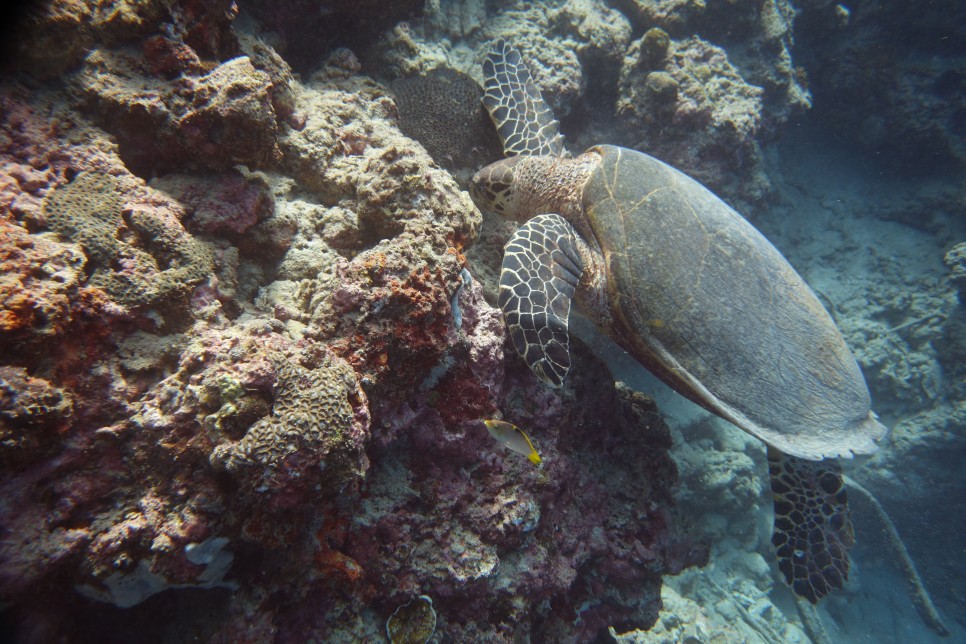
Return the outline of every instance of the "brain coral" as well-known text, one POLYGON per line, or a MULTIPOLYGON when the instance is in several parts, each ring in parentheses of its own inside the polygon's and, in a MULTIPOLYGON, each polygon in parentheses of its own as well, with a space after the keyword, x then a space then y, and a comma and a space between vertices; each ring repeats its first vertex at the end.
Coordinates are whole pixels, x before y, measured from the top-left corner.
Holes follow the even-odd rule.
POLYGON ((278 354, 273 360, 276 374, 274 407, 271 415, 256 421, 238 442, 221 444, 212 453, 211 460, 214 465, 252 480, 254 488, 259 491, 284 487, 288 481, 308 479, 313 484, 319 477, 307 475, 313 470, 321 475, 326 482, 338 487, 363 475, 368 465, 363 449, 365 430, 357 425, 355 407, 364 404, 364 397, 350 366, 330 352, 325 352, 316 368, 306 368, 278 354))
POLYGON ((148 306, 170 297, 182 294, 205 279, 214 271, 213 257, 207 246, 191 237, 167 207, 136 206, 130 209, 126 221, 122 216, 123 201, 119 195, 118 182, 112 175, 96 172, 87 172, 79 175, 73 181, 50 192, 43 202, 43 212, 49 228, 81 246, 88 258, 92 272, 88 284, 101 288, 117 303, 133 307, 148 306))
POLYGON ((121 224, 121 202, 117 195, 117 182, 113 176, 89 171, 78 176, 73 182, 51 192, 43 205, 48 227, 82 246, 90 261, 101 266, 109 265, 119 254, 119 244, 115 237, 115 232, 121 224))
POLYGON ((436 162, 447 168, 480 166, 501 156, 496 134, 481 104, 482 90, 474 80, 465 74, 448 68, 438 68, 425 75, 400 79, 391 84, 400 117, 400 127, 404 133, 422 143, 436 162))

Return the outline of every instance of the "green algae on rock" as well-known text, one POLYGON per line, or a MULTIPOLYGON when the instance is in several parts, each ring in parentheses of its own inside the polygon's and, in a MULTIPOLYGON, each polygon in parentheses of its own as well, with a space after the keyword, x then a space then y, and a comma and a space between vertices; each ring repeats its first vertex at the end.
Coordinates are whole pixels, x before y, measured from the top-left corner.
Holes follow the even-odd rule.
POLYGON ((640 63, 648 66, 657 64, 664 58, 668 51, 670 44, 670 38, 666 31, 658 27, 651 27, 644 35, 640 43, 640 63))

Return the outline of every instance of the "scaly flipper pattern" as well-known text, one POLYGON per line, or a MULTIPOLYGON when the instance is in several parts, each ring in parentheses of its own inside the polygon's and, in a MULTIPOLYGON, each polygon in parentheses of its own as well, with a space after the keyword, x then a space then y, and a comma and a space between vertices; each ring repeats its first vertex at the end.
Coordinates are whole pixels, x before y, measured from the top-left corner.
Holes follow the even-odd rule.
POLYGON ((554 387, 561 387, 571 364, 569 349, 568 322, 571 302, 583 271, 583 264, 577 249, 576 232, 561 215, 545 214, 533 218, 518 229, 507 243, 502 266, 499 291, 499 302, 515 348, 540 379, 554 387))
POLYGON ((483 62, 483 70, 485 78, 483 103, 496 127, 502 142, 506 156, 535 156, 539 155, 566 156, 563 139, 556 118, 536 87, 519 51, 501 39, 496 41, 483 62))
POLYGON ((785 455, 769 447, 768 459, 775 512, 773 543, 777 549, 779 568, 795 593, 813 604, 833 590, 843 586, 848 577, 849 563, 847 551, 854 543, 853 531, 846 492, 841 472, 832 461, 811 461, 785 455))

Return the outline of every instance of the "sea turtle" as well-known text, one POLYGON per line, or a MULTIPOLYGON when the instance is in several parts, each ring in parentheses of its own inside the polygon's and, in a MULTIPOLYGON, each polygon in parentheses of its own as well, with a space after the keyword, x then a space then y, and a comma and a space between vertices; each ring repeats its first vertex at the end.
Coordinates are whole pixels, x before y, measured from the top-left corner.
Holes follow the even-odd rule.
POLYGON ((774 537, 780 569, 795 592, 813 603, 846 581, 848 570, 847 550, 854 542, 842 476, 833 458, 874 452, 887 431, 872 411, 866 383, 838 328, 808 286, 783 257, 749 222, 698 182, 652 156, 616 146, 598 145, 572 159, 567 155, 557 122, 536 88, 519 52, 501 39, 484 59, 485 101, 509 157, 483 168, 472 178, 472 192, 481 206, 524 223, 506 244, 498 296, 514 347, 540 379, 559 388, 570 367, 568 320, 572 300, 625 350, 679 393, 767 443, 775 513, 774 537))

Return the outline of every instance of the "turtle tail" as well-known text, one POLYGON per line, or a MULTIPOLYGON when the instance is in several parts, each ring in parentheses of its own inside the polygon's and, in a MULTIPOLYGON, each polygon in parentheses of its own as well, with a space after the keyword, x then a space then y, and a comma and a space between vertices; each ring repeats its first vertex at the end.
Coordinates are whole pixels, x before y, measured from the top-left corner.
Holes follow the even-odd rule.
POLYGON ((768 451, 769 470, 775 511, 773 542, 777 549, 779 568, 795 593, 813 604, 833 590, 843 586, 848 577, 849 563, 847 551, 855 543, 846 490, 841 472, 835 462, 806 460, 786 455, 769 446, 768 451))

